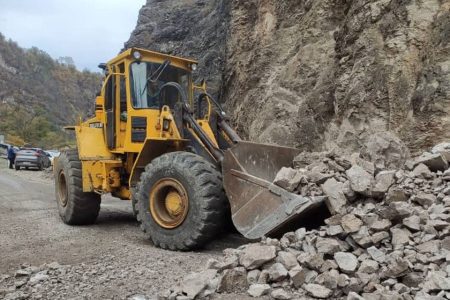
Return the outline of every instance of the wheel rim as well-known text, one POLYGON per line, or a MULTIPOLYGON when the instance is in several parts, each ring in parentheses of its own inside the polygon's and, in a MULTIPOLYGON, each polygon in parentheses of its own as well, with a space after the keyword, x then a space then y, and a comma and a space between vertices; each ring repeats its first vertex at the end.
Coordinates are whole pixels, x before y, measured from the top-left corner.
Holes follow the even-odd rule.
POLYGON ((168 229, 173 229, 181 225, 186 218, 189 208, 189 200, 185 189, 180 182, 172 178, 164 178, 155 183, 149 195, 150 207, 150 213, 157 224, 162 227, 168 229))
POLYGON ((68 195, 66 179, 64 174, 65 173, 61 171, 59 175, 58 185, 59 187, 59 200, 60 204, 64 207, 67 205, 68 195))

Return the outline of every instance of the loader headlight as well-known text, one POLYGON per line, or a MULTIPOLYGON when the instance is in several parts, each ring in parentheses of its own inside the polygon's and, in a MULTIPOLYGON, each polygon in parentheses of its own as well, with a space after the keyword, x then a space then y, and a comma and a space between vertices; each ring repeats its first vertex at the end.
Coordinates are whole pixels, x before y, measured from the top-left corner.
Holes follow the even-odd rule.
POLYGON ((140 60, 141 58, 141 53, 139 51, 135 51, 133 52, 133 56, 136 60, 140 60))
POLYGON ((170 128, 170 120, 168 119, 163 119, 163 131, 168 131, 170 128))
POLYGON ((194 63, 192 65, 191 63, 191 68, 194 72, 195 70, 196 72, 198 65, 194 63))

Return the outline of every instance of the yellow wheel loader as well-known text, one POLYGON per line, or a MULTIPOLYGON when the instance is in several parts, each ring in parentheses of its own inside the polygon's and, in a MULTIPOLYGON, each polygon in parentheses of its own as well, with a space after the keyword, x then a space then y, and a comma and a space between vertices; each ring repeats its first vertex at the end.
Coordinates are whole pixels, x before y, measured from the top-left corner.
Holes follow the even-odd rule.
POLYGON ((197 67, 196 61, 132 47, 102 66, 105 76, 101 91, 95 102, 95 116, 75 126, 65 127, 76 132, 77 149, 64 151, 55 162, 54 172, 56 197, 59 213, 64 222, 71 225, 88 224, 94 223, 99 213, 102 194, 110 193, 114 196, 124 200, 131 200, 134 212, 142 229, 155 245, 165 249, 186 250, 200 247, 215 237, 226 223, 230 215, 235 226, 245 237, 253 239, 271 235, 297 220, 322 203, 322 198, 306 198, 289 192, 271 183, 281 166, 290 166, 294 157, 299 153, 299 149, 242 141, 228 123, 227 117, 220 104, 208 94, 204 81, 199 85, 193 84, 192 73, 197 67))

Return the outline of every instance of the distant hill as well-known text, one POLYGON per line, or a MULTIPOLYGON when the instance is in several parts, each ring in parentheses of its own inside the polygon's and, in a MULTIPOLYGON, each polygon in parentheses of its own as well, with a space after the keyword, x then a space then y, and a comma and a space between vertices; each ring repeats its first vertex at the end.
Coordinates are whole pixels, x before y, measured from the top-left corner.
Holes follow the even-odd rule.
POLYGON ((93 114, 94 100, 96 94, 100 88, 102 74, 88 71, 78 71, 74 66, 70 57, 64 57, 64 59, 54 60, 46 53, 38 48, 24 49, 18 46, 16 42, 7 39, 0 33, 0 134, 6 134, 7 141, 16 144, 28 143, 39 147, 60 147, 70 142, 70 138, 62 131, 62 126, 74 124, 80 117, 84 118, 89 115, 93 114))

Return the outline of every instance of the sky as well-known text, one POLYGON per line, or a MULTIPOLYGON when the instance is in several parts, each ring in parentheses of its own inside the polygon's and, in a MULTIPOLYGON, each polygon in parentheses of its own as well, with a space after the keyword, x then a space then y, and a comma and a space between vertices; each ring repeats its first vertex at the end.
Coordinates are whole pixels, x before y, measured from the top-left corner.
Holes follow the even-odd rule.
POLYGON ((34 46, 46 52, 55 59, 65 56, 72 57, 77 68, 81 70, 86 68, 92 71, 99 71, 97 65, 102 62, 106 62, 118 54, 129 37, 136 25, 139 9, 145 4, 146 0, 4 0, 0 0, 0 31, 4 36, 17 42, 21 47, 30 48, 34 46))

